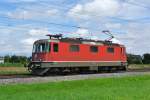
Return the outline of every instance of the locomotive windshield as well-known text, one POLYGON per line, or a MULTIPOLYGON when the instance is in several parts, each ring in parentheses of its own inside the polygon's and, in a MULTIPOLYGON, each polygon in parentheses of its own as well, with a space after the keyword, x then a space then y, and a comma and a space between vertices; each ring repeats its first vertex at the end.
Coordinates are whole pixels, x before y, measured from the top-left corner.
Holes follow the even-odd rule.
POLYGON ((44 43, 35 43, 33 46, 33 53, 44 52, 49 52, 49 48, 50 48, 48 43, 46 42, 44 43))

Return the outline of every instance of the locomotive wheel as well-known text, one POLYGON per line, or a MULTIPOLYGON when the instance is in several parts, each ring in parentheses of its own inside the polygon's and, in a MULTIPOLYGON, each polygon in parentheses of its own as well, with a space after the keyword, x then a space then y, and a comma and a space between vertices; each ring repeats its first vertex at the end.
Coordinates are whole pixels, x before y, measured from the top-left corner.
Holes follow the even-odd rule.
POLYGON ((34 75, 42 76, 46 75, 49 70, 49 68, 36 68, 32 69, 31 73, 34 75))
POLYGON ((125 67, 124 65, 122 68, 122 71, 126 71, 127 69, 126 65, 125 67))

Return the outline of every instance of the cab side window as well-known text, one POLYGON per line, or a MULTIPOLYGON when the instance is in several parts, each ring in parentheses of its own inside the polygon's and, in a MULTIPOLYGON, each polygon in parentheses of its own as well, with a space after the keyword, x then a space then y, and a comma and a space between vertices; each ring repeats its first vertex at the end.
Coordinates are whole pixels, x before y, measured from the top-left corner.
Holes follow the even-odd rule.
POLYGON ((114 48, 112 47, 108 47, 107 50, 108 53, 114 53, 114 48))
POLYGON ((69 47, 70 51, 71 52, 79 52, 80 48, 79 49, 79 45, 70 45, 70 49, 69 47))
POLYGON ((51 43, 49 43, 48 46, 48 52, 51 52, 51 43))
POLYGON ((98 51, 98 47, 96 46, 90 46, 90 52, 92 52, 97 53, 98 51))
POLYGON ((58 43, 54 43, 53 46, 53 50, 54 52, 58 52, 59 48, 58 43))

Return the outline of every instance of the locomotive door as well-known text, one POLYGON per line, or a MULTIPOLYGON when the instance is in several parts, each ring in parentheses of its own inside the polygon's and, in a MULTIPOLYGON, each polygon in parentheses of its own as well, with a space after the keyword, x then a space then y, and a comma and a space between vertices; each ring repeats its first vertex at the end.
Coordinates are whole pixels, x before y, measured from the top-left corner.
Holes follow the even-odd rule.
POLYGON ((57 56, 58 57, 59 48, 59 44, 57 42, 53 42, 52 44, 51 42, 51 60, 53 61, 57 61, 58 60, 57 56))
POLYGON ((52 44, 53 43, 49 42, 48 49, 49 53, 47 55, 47 60, 50 61, 52 60, 52 44))

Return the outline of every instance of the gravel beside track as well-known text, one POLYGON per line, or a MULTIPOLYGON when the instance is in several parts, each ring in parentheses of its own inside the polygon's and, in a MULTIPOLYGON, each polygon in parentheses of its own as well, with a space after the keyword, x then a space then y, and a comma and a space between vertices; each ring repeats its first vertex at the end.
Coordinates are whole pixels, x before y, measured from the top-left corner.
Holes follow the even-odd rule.
POLYGON ((60 76, 53 76, 39 77, 35 76, 37 77, 34 76, 30 77, 32 76, 21 78, 23 77, 13 78, 0 79, 0 83, 1 85, 10 84, 26 84, 37 83, 52 82, 68 81, 75 80, 79 80, 90 79, 103 78, 118 77, 129 76, 144 75, 150 75, 150 72, 121 72, 117 73, 109 73, 93 74, 84 74, 76 75, 60 76))

